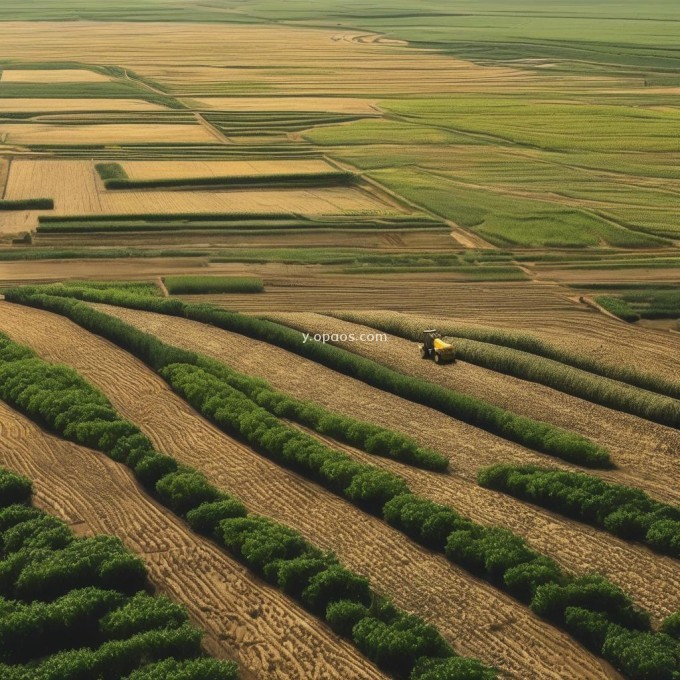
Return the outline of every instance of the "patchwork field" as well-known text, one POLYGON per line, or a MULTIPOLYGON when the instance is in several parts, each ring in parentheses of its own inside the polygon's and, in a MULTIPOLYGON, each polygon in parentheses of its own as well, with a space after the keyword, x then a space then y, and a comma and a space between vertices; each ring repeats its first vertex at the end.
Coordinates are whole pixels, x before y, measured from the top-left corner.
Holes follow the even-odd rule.
MULTIPOLYGON (((312 189, 258 190, 254 192, 239 190, 170 190, 108 191, 100 184, 93 162, 80 160, 31 160, 17 159, 12 162, 4 198, 13 201, 47 195, 54 200, 54 210, 49 211, 49 215, 138 215, 146 213, 162 215, 252 213, 353 214, 391 212, 390 206, 377 198, 353 188, 335 187, 312 189)), ((144 173, 155 166, 160 169, 156 178, 203 176, 204 168, 227 175, 240 173, 239 165, 227 171, 227 165, 186 162, 184 166, 164 161, 126 164, 134 177, 144 178, 144 173)), ((36 227, 38 216, 46 211, 26 211, 0 212, 1 229, 9 232, 36 227)), ((243 162, 248 174, 290 169, 291 162, 277 164, 265 162, 260 166, 243 162)), ((328 166, 313 161, 311 166, 303 165, 306 170, 328 166)))
POLYGON ((5 0, 0 9, 0 679, 28 680, 677 680, 680 669, 680 268, 680 15, 674 0, 539 3, 535 0, 341 2, 96 0, 5 0))

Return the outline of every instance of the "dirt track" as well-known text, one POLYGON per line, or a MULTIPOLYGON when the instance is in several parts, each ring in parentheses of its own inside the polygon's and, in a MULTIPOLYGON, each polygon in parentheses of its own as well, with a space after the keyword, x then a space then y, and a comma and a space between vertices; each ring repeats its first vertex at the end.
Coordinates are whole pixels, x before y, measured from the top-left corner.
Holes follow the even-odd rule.
POLYGON ((555 680, 618 677, 614 672, 559 631, 536 618, 529 611, 490 586, 472 578, 440 557, 425 551, 389 527, 299 477, 280 468, 217 431, 168 390, 162 381, 132 357, 62 318, 47 313, 1 303, 0 328, 17 340, 35 348, 45 359, 68 362, 107 394, 119 411, 139 424, 160 449, 201 470, 215 483, 243 498, 251 510, 266 514, 295 527, 320 546, 334 550, 349 567, 369 576, 376 588, 390 595, 397 604, 435 624, 460 652, 480 658, 519 679, 537 677, 555 680))
POLYGON ((348 644, 340 640, 286 597, 255 578, 211 543, 188 529, 186 525, 143 493, 128 470, 98 453, 46 434, 30 421, 0 401, 0 460, 2 465, 28 476, 34 483, 36 505, 68 522, 79 535, 107 533, 119 536, 133 552, 145 560, 152 582, 160 591, 187 607, 195 624, 206 631, 205 647, 214 657, 235 659, 240 665, 244 680, 277 678, 306 680, 311 677, 346 678, 336 669, 347 668, 357 677, 373 680, 385 678, 348 644))
POLYGON ((105 311, 179 346, 205 353, 248 373, 265 378, 274 386, 299 398, 312 400, 337 411, 403 432, 413 437, 422 445, 431 447, 450 457, 454 474, 441 476, 412 469, 371 456, 372 463, 389 468, 407 477, 415 490, 451 505, 479 522, 505 526, 528 539, 535 548, 555 558, 567 569, 581 573, 591 570, 599 571, 618 583, 659 618, 680 607, 680 566, 673 560, 656 555, 641 546, 621 541, 603 532, 566 519, 506 496, 481 489, 475 482, 476 472, 482 465, 505 461, 542 463, 544 457, 424 407, 383 392, 278 348, 206 325, 156 314, 99 306, 105 311))

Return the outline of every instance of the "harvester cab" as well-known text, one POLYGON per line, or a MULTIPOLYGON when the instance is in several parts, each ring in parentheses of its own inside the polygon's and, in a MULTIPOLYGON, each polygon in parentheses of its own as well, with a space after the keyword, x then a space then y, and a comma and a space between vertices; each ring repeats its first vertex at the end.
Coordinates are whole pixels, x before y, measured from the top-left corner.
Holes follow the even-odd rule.
POLYGON ((426 359, 432 359, 438 364, 452 363, 455 362, 455 349, 453 345, 443 340, 440 333, 433 329, 423 330, 423 342, 419 344, 421 358, 426 359))

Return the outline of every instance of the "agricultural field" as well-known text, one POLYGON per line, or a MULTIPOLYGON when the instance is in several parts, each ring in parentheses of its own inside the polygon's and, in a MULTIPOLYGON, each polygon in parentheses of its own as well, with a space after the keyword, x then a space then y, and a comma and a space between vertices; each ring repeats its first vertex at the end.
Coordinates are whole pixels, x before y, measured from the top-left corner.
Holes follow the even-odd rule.
POLYGON ((111 0, 4 0, 0 10, 0 679, 29 680, 680 680, 680 13, 675 0, 554 0, 429 0, 368 5, 358 0, 111 0))

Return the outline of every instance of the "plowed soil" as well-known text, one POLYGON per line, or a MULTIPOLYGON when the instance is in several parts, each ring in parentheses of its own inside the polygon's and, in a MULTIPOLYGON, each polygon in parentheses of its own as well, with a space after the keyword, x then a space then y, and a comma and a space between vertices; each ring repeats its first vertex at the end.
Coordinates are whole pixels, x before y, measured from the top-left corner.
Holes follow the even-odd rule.
POLYGON ((278 348, 200 323, 151 313, 104 306, 97 307, 172 344, 209 355, 244 372, 266 379, 275 387, 298 398, 314 401, 336 411, 408 434, 421 444, 441 452, 451 459, 452 474, 440 475, 417 470, 377 457, 365 458, 407 477, 413 489, 428 497, 447 503, 481 523, 502 525, 523 536, 537 549, 555 558, 568 570, 579 573, 597 570, 618 583, 660 619, 680 607, 680 566, 673 560, 654 554, 642 546, 621 541, 608 534, 478 486, 475 481, 478 467, 499 462, 545 463, 545 457, 465 424, 425 407, 401 399, 278 348))
POLYGON ((519 679, 538 677, 554 680, 617 677, 616 673, 561 632, 536 618, 526 609, 492 587, 467 575, 442 558, 422 549, 380 521, 360 511, 309 482, 277 466, 213 428, 173 394, 159 378, 127 354, 67 321, 48 313, 1 303, 0 328, 18 341, 30 345, 45 358, 69 363, 108 395, 117 410, 137 423, 161 450, 203 471, 214 483, 244 499, 251 510, 265 514, 294 527, 319 546, 333 550, 351 568, 370 577, 376 588, 392 597, 397 604, 435 624, 460 652, 480 658, 519 679))
POLYGON ((209 653, 220 658, 231 658, 239 662, 244 680, 277 678, 281 680, 319 678, 347 678, 339 669, 346 669, 353 677, 377 680, 384 677, 348 644, 338 638, 278 591, 261 582, 211 543, 193 532, 182 522, 143 493, 128 470, 100 454, 47 434, 30 421, 0 402, 0 461, 3 466, 26 475, 33 481, 36 505, 68 522, 79 535, 110 534, 119 536, 132 551, 145 561, 154 587, 188 608, 194 623, 207 633, 203 644, 209 653))

